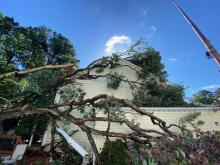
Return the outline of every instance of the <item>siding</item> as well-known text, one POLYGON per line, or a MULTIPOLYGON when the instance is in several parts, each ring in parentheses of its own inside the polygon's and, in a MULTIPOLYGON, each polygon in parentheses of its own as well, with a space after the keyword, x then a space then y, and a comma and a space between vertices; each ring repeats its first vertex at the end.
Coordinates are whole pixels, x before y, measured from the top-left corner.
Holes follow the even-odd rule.
MULTIPOLYGON (((219 122, 220 124, 220 111, 215 108, 211 107, 199 108, 185 108, 177 107, 175 108, 142 108, 145 110, 149 112, 154 112, 154 115, 160 118, 165 121, 167 125, 172 124, 178 124, 180 119, 181 118, 190 113, 195 112, 201 112, 201 114, 196 121, 201 120, 205 122, 203 126, 198 127, 200 128, 204 131, 214 131, 212 130, 220 131, 220 125, 216 125, 215 122, 219 122)), ((126 113, 126 118, 130 120, 134 120, 137 125, 139 123, 140 128, 150 129, 154 129, 160 131, 162 130, 157 126, 152 124, 150 118, 138 114, 129 110, 129 108, 122 108, 126 113)), ((112 123, 111 126, 111 131, 125 133, 130 133, 131 131, 126 125, 122 124, 122 125, 114 123, 112 123)), ((97 147, 99 150, 102 148, 105 141, 105 137, 97 136, 95 136, 96 140, 97 147)), ((95 129, 102 130, 104 130, 103 131, 107 129, 107 122, 96 122, 95 125, 95 129)), ((176 128, 174 127, 169 130, 176 132, 180 131, 176 128)), ((106 116, 101 112, 96 115, 100 117, 106 116)), ((188 128, 190 128, 189 125, 188 128)))

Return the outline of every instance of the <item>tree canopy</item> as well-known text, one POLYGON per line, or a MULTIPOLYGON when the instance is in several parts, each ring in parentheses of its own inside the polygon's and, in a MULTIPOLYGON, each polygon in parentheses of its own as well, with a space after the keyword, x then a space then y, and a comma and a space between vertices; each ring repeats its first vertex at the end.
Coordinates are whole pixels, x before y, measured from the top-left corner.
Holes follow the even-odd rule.
MULTIPOLYGON (((161 81, 163 82, 167 81, 167 73, 164 69, 164 65, 161 62, 161 57, 160 52, 151 47, 145 47, 144 50, 136 50, 128 59, 129 61, 138 66, 142 68, 142 70, 139 74, 139 76, 141 79, 145 79, 152 75, 156 77, 161 81)), ((141 45, 137 45, 135 46, 139 46, 141 45)))
MULTIPOLYGON (((54 98, 57 90, 55 86, 53 90, 53 85, 57 83, 59 79, 67 70, 62 67, 52 70, 41 70, 38 72, 33 72, 29 74, 18 74, 18 73, 29 69, 33 69, 37 67, 46 67, 50 65, 58 65, 71 63, 71 66, 77 67, 77 61, 75 57, 75 51, 73 46, 67 38, 49 28, 41 26, 39 27, 23 27, 12 18, 1 15, 0 18, 0 73, 2 75, 0 82, 0 112, 16 109, 33 110, 38 107, 47 107, 54 102, 54 98), (4 78, 6 73, 10 73, 8 77, 4 78)), ((21 120, 29 122, 20 122, 20 127, 16 129, 18 134, 24 137, 30 136, 35 123, 41 124, 38 121, 39 116, 35 116, 31 118, 21 120), (24 134, 24 127, 28 128, 24 134)), ((45 130, 48 122, 44 122, 41 129, 45 130)), ((41 120, 46 121, 47 116, 40 116, 41 120)))
POLYGON ((196 105, 219 105, 220 92, 220 88, 217 88, 215 91, 201 90, 196 93, 193 97, 192 99, 192 103, 196 105))
POLYGON ((147 47, 145 43, 141 40, 135 44, 131 48, 127 53, 129 54, 128 60, 132 63, 142 68, 140 73, 138 73, 139 77, 142 81, 142 83, 138 89, 134 94, 134 103, 139 106, 148 107, 155 107, 153 106, 160 107, 158 106, 167 107, 181 106, 185 106, 188 104, 184 101, 185 97, 184 90, 184 85, 174 84, 170 83, 167 78, 168 76, 164 66, 161 61, 161 57, 160 52, 151 47, 147 47))
POLYGON ((184 100, 184 88, 182 85, 164 84, 158 83, 157 81, 153 80, 149 81, 145 81, 143 85, 141 85, 137 92, 134 96, 134 103, 137 105, 145 107, 168 107, 181 106, 185 106, 187 105, 185 101, 184 100))
MULTIPOLYGON (((77 61, 75 57, 75 52, 74 48, 68 39, 58 33, 53 31, 46 27, 24 27, 15 22, 13 18, 5 17, 1 16, 0 23, 0 74, 15 71, 20 71, 33 68, 40 67, 47 65, 55 65, 71 63, 77 67, 77 61)), ((61 69, 50 71, 46 70, 35 73, 28 74, 15 77, 10 77, 6 79, 0 81, 0 95, 2 98, 0 101, 1 107, 11 107, 19 102, 23 102, 23 105, 28 102, 31 102, 36 105, 39 100, 45 101, 43 103, 50 102, 55 98, 48 95, 54 95, 54 92, 46 95, 44 91, 48 89, 48 86, 52 85, 57 79, 65 70, 61 69), (35 96, 38 96, 37 102, 35 96), (38 98, 43 97, 42 100, 38 98)))

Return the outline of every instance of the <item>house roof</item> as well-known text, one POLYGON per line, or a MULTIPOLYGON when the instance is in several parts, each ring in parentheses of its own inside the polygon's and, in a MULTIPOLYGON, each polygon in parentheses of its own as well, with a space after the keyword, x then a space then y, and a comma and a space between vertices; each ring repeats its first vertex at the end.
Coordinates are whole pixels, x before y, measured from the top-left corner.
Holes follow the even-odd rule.
POLYGON ((126 63, 130 66, 138 70, 141 70, 142 68, 132 63, 125 59, 122 58, 118 59, 126 63))
MULTIPOLYGON (((220 107, 216 106, 208 106, 204 107, 200 106, 202 107, 140 107, 143 111, 152 112, 152 113, 157 112, 186 112, 191 113, 196 112, 213 111, 215 112, 220 110, 220 107)), ((121 109, 127 112, 131 112, 136 113, 135 111, 132 111, 130 107, 122 107, 121 109)))

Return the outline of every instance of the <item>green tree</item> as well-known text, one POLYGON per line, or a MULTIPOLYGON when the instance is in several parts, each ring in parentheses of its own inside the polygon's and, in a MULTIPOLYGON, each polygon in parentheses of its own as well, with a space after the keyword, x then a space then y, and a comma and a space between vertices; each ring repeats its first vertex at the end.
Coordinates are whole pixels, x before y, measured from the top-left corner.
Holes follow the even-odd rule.
POLYGON ((129 61, 138 66, 142 68, 141 73, 140 71, 139 76, 141 79, 145 79, 152 75, 157 77, 160 81, 165 82, 167 79, 167 73, 164 69, 164 65, 161 62, 161 57, 160 52, 151 47, 145 47, 143 48, 145 49, 136 51, 132 56, 128 58, 129 61))
POLYGON ((214 93, 216 94, 214 95, 218 98, 220 98, 220 88, 217 88, 214 93))
POLYGON ((17 50, 14 48, 15 36, 11 34, 14 33, 15 29, 17 29, 19 25, 17 24, 19 23, 14 22, 13 18, 5 17, 1 15, 0 22, 0 73, 10 72, 11 71, 15 70, 16 66, 14 62, 13 63, 13 58, 14 56, 12 52, 17 53, 17 50))
MULTIPOLYGON (((77 61, 75 58, 75 51, 72 45, 69 40, 60 34, 55 32, 48 28, 44 27, 23 27, 13 20, 13 18, 6 17, 2 17, 0 21, 0 73, 23 70, 48 65, 53 65, 71 63, 77 66, 77 61)), ((25 103, 30 102, 36 104, 31 98, 35 99, 38 95, 44 99, 37 99, 43 101, 47 106, 48 104, 45 100, 45 96, 53 96, 55 91, 51 93, 45 93, 46 88, 54 83, 59 77, 59 76, 63 75, 66 71, 62 69, 56 69, 58 70, 49 71, 47 70, 36 73, 29 74, 24 76, 8 78, 0 81, 1 97, 5 99, 0 99, 1 106, 12 106, 21 101, 22 99, 25 103)), ((53 100, 53 98, 46 100, 53 100)))
POLYGON ((41 66, 52 64, 76 63, 75 56, 75 51, 69 40, 60 34, 52 31, 51 29, 44 27, 29 27, 25 28, 20 26, 11 19, 7 18, 8 24, 4 23, 5 18, 0 23, 3 27, 3 30, 5 29, 5 32, 3 31, 0 40, 1 41, 1 45, 0 49, 1 59, 5 61, 5 65, 7 68, 10 63, 17 69, 28 69, 41 66))
POLYGON ((101 153, 100 154, 100 160, 102 165, 126 165, 128 160, 128 156, 126 152, 126 144, 119 139, 114 140, 116 141, 106 141, 104 144, 104 146, 101 153), (110 150, 110 154, 109 152, 110 150))
POLYGON ((164 84, 158 83, 154 80, 150 80, 152 81, 147 81, 143 84, 140 87, 137 91, 134 96, 134 103, 139 106, 150 107, 160 107, 158 106, 165 107, 183 106, 187 105, 186 104, 184 100, 184 88, 182 85, 178 85, 164 84))
POLYGON ((161 61, 161 57, 160 52, 151 47, 146 46, 146 44, 141 40, 135 44, 126 52, 129 56, 127 59, 132 63, 142 68, 140 72, 138 72, 140 80, 143 82, 134 94, 134 98, 133 102, 139 106, 151 106, 149 107, 158 106, 170 107, 177 106, 186 106, 186 102, 184 100, 184 85, 172 84, 167 80, 167 73, 165 70, 164 66, 161 61))
MULTIPOLYGON (((16 71, 20 71, 37 67, 42 67, 48 65, 57 65, 70 63, 77 66, 77 61, 75 57, 75 51, 73 46, 67 38, 60 34, 46 27, 41 26, 39 27, 24 27, 20 25, 11 18, 0 15, 0 74, 16 71)), ((54 99, 57 89, 53 89, 54 84, 58 83, 60 78, 68 73, 70 70, 62 69, 55 69, 53 70, 44 70, 24 75, 17 75, 0 80, 0 111, 11 109, 16 109, 33 110, 38 107, 47 107, 54 102, 54 99)), ((25 119, 26 122, 21 122, 17 131, 17 135, 23 135, 24 128, 32 129, 36 123, 39 125, 38 121, 39 116, 33 116, 33 117, 25 119)), ((39 118, 43 121, 48 121, 47 116, 44 115, 39 118)), ((47 124, 41 125, 42 129, 45 129, 47 124)), ((28 134, 31 132, 25 132, 28 134)))
POLYGON ((199 91, 196 95, 193 96, 192 100, 193 104, 198 105, 204 104, 206 105, 210 105, 214 103, 214 99, 212 98, 213 94, 211 91, 203 90, 199 91))

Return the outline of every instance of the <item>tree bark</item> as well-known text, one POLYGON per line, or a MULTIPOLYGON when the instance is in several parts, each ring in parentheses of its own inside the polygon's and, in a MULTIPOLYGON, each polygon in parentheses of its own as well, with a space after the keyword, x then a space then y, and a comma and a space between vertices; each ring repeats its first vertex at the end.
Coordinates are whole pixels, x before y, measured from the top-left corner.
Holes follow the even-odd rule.
POLYGON ((71 67, 74 65, 72 64, 66 64, 62 65, 47 65, 40 67, 30 69, 22 71, 16 71, 3 74, 0 75, 0 80, 11 76, 22 75, 35 72, 48 69, 55 69, 64 68, 71 67))
POLYGON ((34 110, 20 110, 19 108, 11 111, 9 110, 5 112, 0 112, 0 121, 3 120, 4 120, 12 118, 18 118, 31 115, 42 114, 48 114, 52 116, 59 116, 57 112, 52 109, 43 108, 39 108, 34 110))

